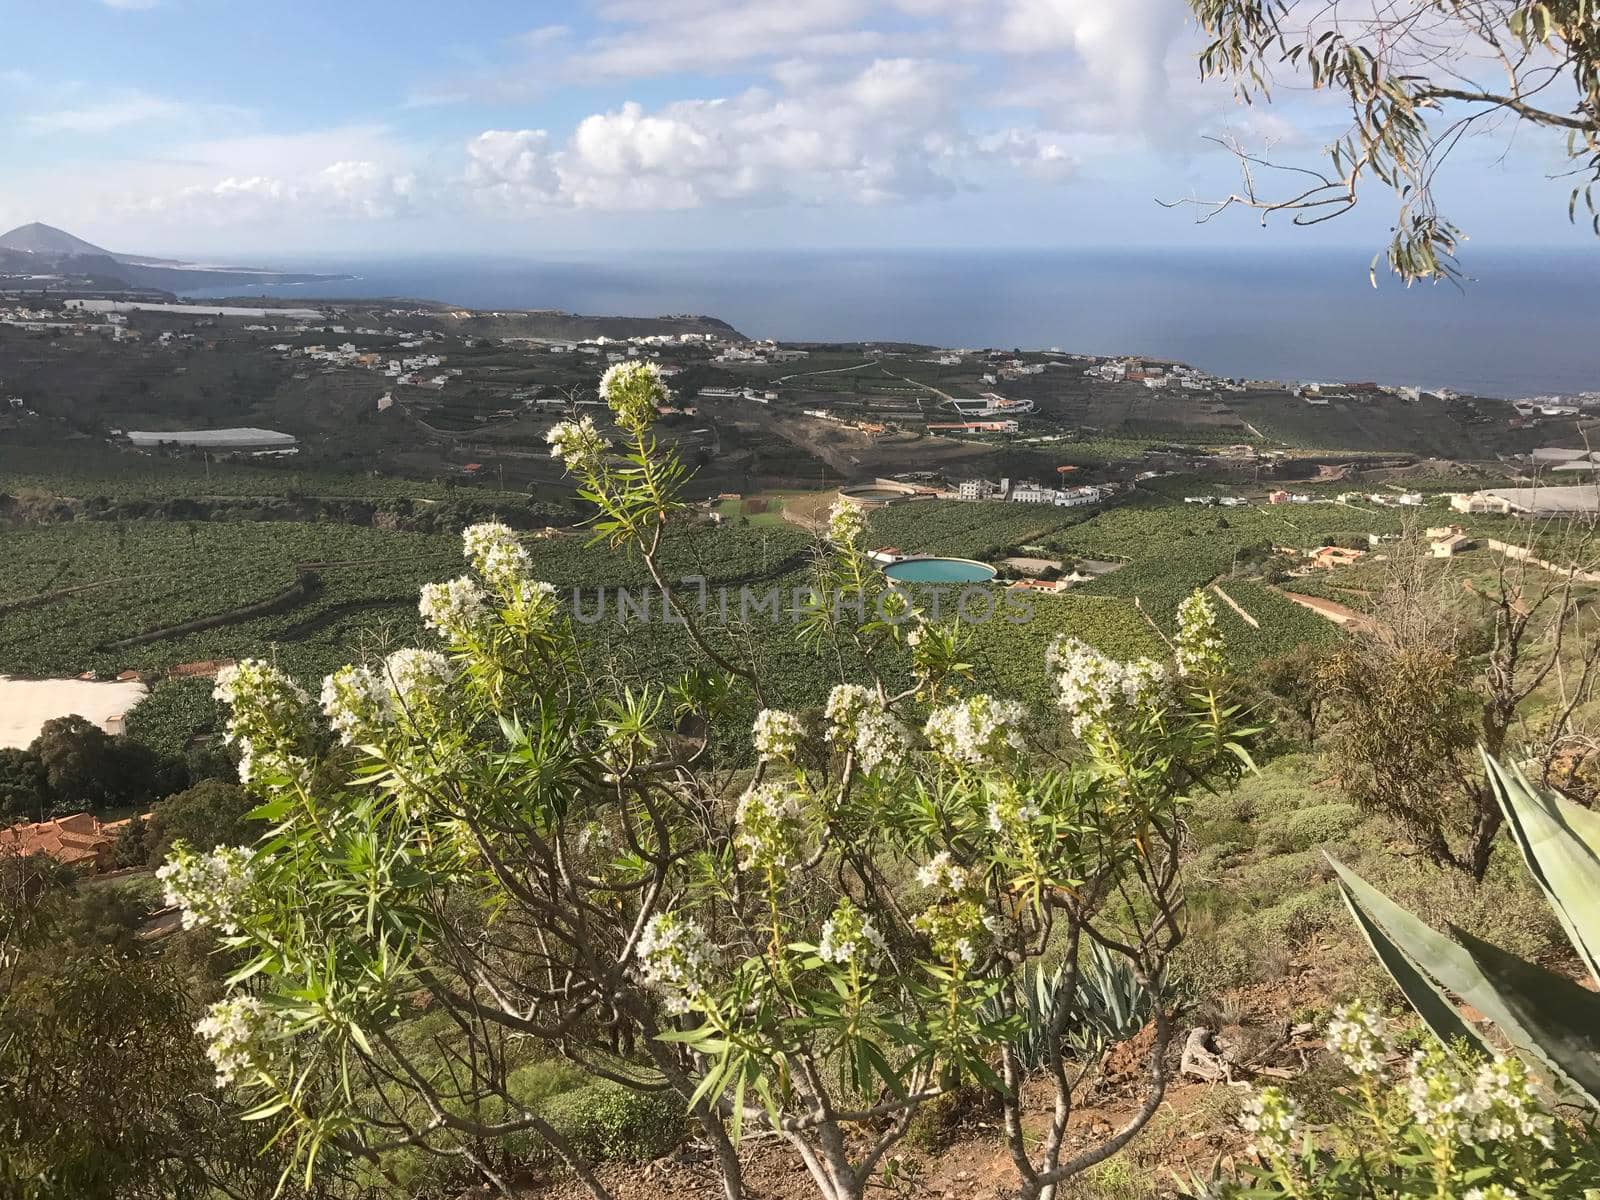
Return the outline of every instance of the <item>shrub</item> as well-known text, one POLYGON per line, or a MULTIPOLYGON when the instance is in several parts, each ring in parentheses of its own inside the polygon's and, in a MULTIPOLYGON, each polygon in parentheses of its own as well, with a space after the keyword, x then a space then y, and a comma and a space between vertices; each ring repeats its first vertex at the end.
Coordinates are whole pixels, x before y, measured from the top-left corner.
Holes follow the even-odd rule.
POLYGON ((576 1089, 556 1094, 541 1106, 542 1116, 590 1161, 645 1161, 658 1158, 675 1148, 684 1134, 685 1111, 681 1101, 667 1093, 644 1093, 607 1080, 597 1080, 576 1089))
POLYGON ((1336 842, 1343 838, 1362 822, 1363 814, 1352 804, 1341 802, 1331 802, 1291 810, 1266 822, 1263 835, 1274 848, 1284 851, 1301 851, 1336 842))
POLYGON ((1299 1096, 1277 1087, 1263 1088, 1247 1101, 1239 1124, 1250 1137, 1242 1180, 1213 1189, 1223 1197, 1337 1200, 1352 1196, 1465 1197, 1486 1200, 1542 1200, 1589 1195, 1600 1181, 1600 1145, 1591 1126, 1562 1121, 1553 1113, 1519 1059, 1477 1054, 1460 1042, 1451 1050, 1434 1039, 1411 1056, 1399 1081, 1386 1068, 1396 1051, 1381 1018, 1357 1003, 1342 1009, 1328 1027, 1327 1042, 1354 1078, 1349 1086, 1335 1087, 1324 1077, 1296 1080, 1299 1096), (1323 1127, 1315 1138, 1306 1135, 1306 1125, 1314 1122, 1323 1127))
MULTIPOLYGON (((1181 821, 1191 795, 1238 779, 1255 736, 1209 600, 1198 592, 1180 604, 1171 661, 1118 661, 1070 636, 1058 639, 1038 671, 1055 689, 1058 719, 1045 725, 1014 699, 974 690, 978 662, 963 626, 925 614, 869 560, 862 510, 841 501, 811 567, 816 603, 797 613, 795 653, 839 666, 817 740, 801 715, 768 704, 769 675, 681 589, 663 598, 700 663, 666 688, 633 686, 630 673, 586 670, 590 640, 509 527, 487 523, 463 531, 469 574, 424 587, 419 610, 441 648, 404 648, 326 677, 319 704, 278 666, 247 659, 218 676, 242 783, 275 826, 254 851, 177 849, 160 876, 190 926, 212 926, 251 963, 204 1024, 221 1080, 251 1095, 302 1159, 342 1145, 392 1145, 398 1128, 430 1150, 509 1156, 506 1133, 554 1128, 548 1144, 598 1196, 594 1159, 654 1157, 675 1143, 690 1116, 715 1153, 725 1197, 743 1195, 735 1142, 750 1124, 790 1142, 828 1200, 860 1200, 917 1107, 959 1083, 976 1080, 1005 1108, 1006 1141, 1033 1196, 1120 1149, 1158 1108, 1165 1078, 1145 1071, 1137 1115, 1090 1153, 1064 1157, 1078 1074, 1062 1067, 1067 1005, 1043 1042, 1055 1102, 1043 1125, 1022 1132, 1016 984, 1049 947, 1113 946, 1142 990, 1158 993, 1179 934, 1181 821), (602 1078, 528 1106, 506 1089, 506 1047, 560 1047, 602 1078), (394 1018, 422 994, 458 1026, 460 1046, 429 1048, 400 1034, 394 1018), (377 1121, 344 1080, 359 1073, 407 1095, 377 1121), (719 739, 759 761, 753 779, 729 778, 719 739)), ((673 573, 658 555, 663 529, 682 512, 683 467, 649 433, 661 384, 647 364, 611 369, 602 384, 626 444, 617 451, 590 415, 552 429, 550 443, 596 506, 595 539, 637 555, 657 581, 673 573)), ((1147 1059, 1165 1055, 1173 1028, 1158 997, 1147 1059)), ((561 1082, 528 1070, 520 1083, 535 1091, 561 1082)))
POLYGON ((543 1059, 517 1068, 511 1072, 508 1081, 508 1090, 516 1100, 531 1107, 535 1107, 562 1093, 578 1089, 592 1082, 592 1076, 573 1063, 560 1059, 543 1059))

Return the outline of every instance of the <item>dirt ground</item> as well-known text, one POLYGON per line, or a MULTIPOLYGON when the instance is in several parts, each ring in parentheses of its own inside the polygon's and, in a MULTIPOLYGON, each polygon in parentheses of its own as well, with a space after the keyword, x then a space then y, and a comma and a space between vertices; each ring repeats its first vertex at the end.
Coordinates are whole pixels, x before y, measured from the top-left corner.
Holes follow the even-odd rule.
MULTIPOLYGON (((1206 1174, 1217 1157, 1238 1153, 1243 1140, 1232 1124, 1241 1088, 1224 1083, 1180 1083, 1169 1087, 1160 1110, 1127 1151, 1141 1172, 1151 1173, 1154 1185, 1169 1193, 1176 1178, 1206 1174)), ((871 1190, 922 1200, 1009 1200, 1016 1195, 1015 1172, 1003 1140, 997 1111, 976 1113, 948 1133, 948 1141, 933 1153, 902 1143, 888 1155, 898 1181, 896 1188, 876 1187, 871 1190)), ((709 1154, 693 1146, 650 1164, 604 1167, 598 1175, 617 1200, 713 1200, 720 1195, 720 1181, 709 1154)), ((811 1200, 819 1194, 804 1167, 786 1146, 771 1138, 748 1141, 742 1151, 746 1190, 751 1200, 811 1200)), ((1067 1156, 1099 1143, 1129 1119, 1137 1107, 1130 1087, 1125 1094, 1101 1097, 1077 1110, 1069 1127, 1067 1156)), ((554 1200, 591 1200, 589 1191, 573 1179, 533 1184, 527 1194, 554 1200)), ((1041 1083, 1028 1087, 1028 1128, 1042 1129, 1051 1095, 1041 1083)))
MULTIPOLYGON (((1302 965, 1280 980, 1229 991, 1221 1006, 1238 1025, 1223 1025, 1217 1035, 1244 1064, 1231 1081, 1203 1082, 1180 1077, 1181 1047, 1201 1017, 1194 1013, 1179 1020, 1165 1059, 1170 1081, 1158 1111, 1132 1143, 1105 1168, 1103 1177, 1088 1176, 1084 1196, 1129 1198, 1173 1194, 1190 1179, 1207 1177, 1218 1160, 1228 1166, 1245 1141, 1236 1122, 1249 1085, 1279 1081, 1303 1073, 1323 1046, 1302 1027, 1292 1036, 1284 1015, 1320 999, 1324 990, 1314 971, 1302 965)), ((893 1187, 874 1185, 874 1192, 915 1200, 1008 1200, 1016 1195, 1016 1175, 1003 1139, 1000 1109, 975 1096, 929 1141, 903 1140, 888 1156, 896 1181, 893 1187)), ((1097 1079, 1079 1090, 1069 1127, 1064 1158, 1102 1143, 1134 1116, 1142 1101, 1152 1029, 1107 1053, 1097 1079)), ((671 1156, 648 1164, 606 1166, 598 1175, 617 1200, 716 1200, 721 1186, 710 1155, 692 1143, 671 1156)), ((747 1140, 742 1150, 747 1191, 752 1200, 810 1200, 818 1194, 803 1166, 786 1146, 770 1137, 747 1140)), ((1048 1120, 1055 1094, 1045 1079, 1035 1077, 1024 1086, 1024 1126, 1029 1135, 1041 1134, 1048 1120)), ((569 1177, 529 1183, 528 1195, 558 1200, 590 1200, 588 1191, 569 1177)))

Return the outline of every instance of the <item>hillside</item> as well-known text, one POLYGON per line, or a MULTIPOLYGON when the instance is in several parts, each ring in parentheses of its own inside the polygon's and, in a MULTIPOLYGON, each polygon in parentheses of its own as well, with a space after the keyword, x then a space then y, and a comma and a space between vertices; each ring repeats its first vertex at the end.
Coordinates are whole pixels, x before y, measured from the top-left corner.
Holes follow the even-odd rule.
POLYGON ((108 251, 63 230, 36 221, 0 234, 0 287, 6 286, 8 274, 17 277, 12 283, 33 290, 47 285, 53 290, 91 289, 100 290, 154 289, 171 293, 199 287, 317 282, 341 278, 337 276, 273 272, 254 268, 213 268, 177 261, 108 251))
POLYGON ((54 256, 91 256, 116 257, 110 252, 57 228, 37 222, 15 228, 0 236, 0 248, 39 255, 54 256))

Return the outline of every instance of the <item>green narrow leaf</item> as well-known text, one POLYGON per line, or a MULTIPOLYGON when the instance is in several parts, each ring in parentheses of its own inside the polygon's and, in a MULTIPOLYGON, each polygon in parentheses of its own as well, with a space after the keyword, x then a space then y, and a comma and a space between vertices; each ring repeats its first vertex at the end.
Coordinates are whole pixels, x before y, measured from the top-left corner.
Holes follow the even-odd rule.
POLYGON ((894 1096, 900 1100, 906 1100, 907 1094, 902 1081, 876 1044, 863 1038, 859 1043, 862 1056, 894 1096))
POLYGON ((735 1091, 733 1099, 730 1135, 730 1139, 735 1146, 739 1145, 741 1140, 744 1115, 744 1099, 747 1081, 747 1072, 741 1072, 735 1091))
POLYGON ((245 1122, 254 1122, 266 1119, 285 1109, 289 1102, 287 1098, 283 1098, 266 1103, 241 1115, 239 1119, 245 1122))
POLYGON ((1535 786, 1518 770, 1508 771, 1485 754, 1484 760, 1491 785, 1529 870, 1546 895, 1575 950, 1581 955, 1591 974, 1600 980, 1600 858, 1596 858, 1596 847, 1600 847, 1600 817, 1535 786))
POLYGON ((695 1108, 702 1100, 713 1099, 720 1096, 725 1088, 725 1082, 730 1070, 730 1062, 725 1055, 713 1065, 691 1096, 687 1106, 691 1109, 695 1108))
POLYGON ((1560 1063, 1564 1075, 1586 1096, 1590 1104, 1600 1109, 1600 997, 1574 981, 1527 962, 1452 925, 1451 932, 1461 941, 1509 1009, 1527 1027, 1540 1029, 1544 1046, 1560 1063))
POLYGON ((1460 1016, 1453 1005, 1416 964, 1384 931, 1362 907, 1345 879, 1356 877, 1330 856, 1329 860, 1340 874, 1340 890, 1348 908, 1373 951, 1422 1020, 1444 1044, 1450 1045, 1460 1039, 1476 1049, 1487 1052, 1482 1040, 1460 1016))
MULTIPOLYGON (((1422 971, 1490 1019, 1513 1044, 1533 1056, 1573 1090, 1582 1092, 1595 1103, 1595 1095, 1574 1076, 1563 1057, 1576 1042, 1571 1004, 1555 1001, 1547 1011, 1540 1000, 1565 980, 1530 963, 1515 971, 1497 957, 1493 961, 1493 973, 1463 946, 1438 933, 1365 882, 1359 876, 1330 858, 1353 899, 1352 907, 1363 909, 1416 971, 1422 971), (1521 987, 1536 980, 1532 993, 1517 992, 1512 998, 1502 994, 1498 981, 1521 987)), ((1430 1027, 1446 1041, 1465 1025, 1457 1015, 1453 1030, 1447 1020, 1442 1028, 1434 1023, 1439 1007, 1433 1003, 1426 1012, 1418 1003, 1429 1004, 1425 995, 1418 996, 1396 976, 1396 981, 1430 1027)), ((1600 1028, 1600 996, 1595 996, 1587 1020, 1600 1028)), ((1468 1043, 1484 1054, 1488 1051, 1474 1034, 1468 1043)), ((1429 989, 1442 1002, 1437 989, 1429 989)))

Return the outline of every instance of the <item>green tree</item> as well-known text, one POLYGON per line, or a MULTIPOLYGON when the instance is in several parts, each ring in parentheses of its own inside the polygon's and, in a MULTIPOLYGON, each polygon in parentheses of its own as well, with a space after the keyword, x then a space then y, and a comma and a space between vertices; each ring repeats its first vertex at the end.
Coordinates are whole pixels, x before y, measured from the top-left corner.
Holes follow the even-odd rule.
POLYGON ((1331 93, 1350 108, 1351 127, 1328 145, 1328 164, 1320 168, 1275 162, 1232 140, 1222 140, 1244 167, 1242 191, 1201 205, 1203 220, 1236 205, 1258 210, 1263 219, 1286 212, 1296 224, 1314 224, 1344 215, 1373 185, 1393 191, 1398 207, 1392 239, 1380 256, 1405 281, 1457 275, 1456 252, 1464 234, 1439 212, 1434 186, 1441 165, 1468 134, 1493 131, 1506 138, 1546 133, 1564 145, 1575 182, 1568 213, 1575 217, 1580 199, 1600 234, 1592 189, 1600 177, 1600 16, 1591 0, 1402 0, 1377 6, 1345 0, 1302 6, 1279 0, 1188 0, 1209 41, 1199 57, 1202 76, 1228 80, 1245 103, 1268 99, 1279 80, 1331 93), (1281 194, 1268 194, 1260 181, 1275 169, 1287 180, 1281 194))
POLYGON ((1546 783, 1559 764, 1592 753, 1593 742, 1578 725, 1600 670, 1600 631, 1577 589, 1578 576, 1592 565, 1592 535, 1570 529, 1560 532, 1562 553, 1574 555, 1567 570, 1547 570, 1501 556, 1491 583, 1465 591, 1447 570, 1439 570, 1415 537, 1395 545, 1371 622, 1329 656, 1320 673, 1335 720, 1330 747, 1346 789, 1356 802, 1401 820, 1432 860, 1483 877, 1504 818, 1477 748, 1496 758, 1512 752, 1536 765, 1546 783))
POLYGON ((0 1147, 0 1193, 23 1200, 206 1200, 219 1195, 265 1200, 273 1195, 281 1167, 215 1095, 212 1069, 192 1028, 200 1012, 183 979, 159 957, 132 958, 113 952, 83 949, 32 955, 0 1006, 0 1147))
POLYGON ((99 810, 147 803, 152 797, 170 793, 187 783, 187 770, 182 760, 165 757, 138 741, 113 736, 77 714, 46 721, 28 750, 42 765, 50 803, 55 811, 99 810))
POLYGON ((49 794, 45 769, 38 756, 30 750, 6 747, 0 749, 0 816, 13 820, 39 820, 45 815, 49 794))
POLYGON ((46 721, 29 749, 41 764, 52 804, 63 809, 103 809, 121 803, 126 791, 126 782, 118 776, 118 756, 113 738, 78 714, 46 721))
POLYGON ((217 846, 242 846, 253 842, 261 831, 258 823, 246 821, 245 817, 255 806, 255 802, 237 785, 211 778, 159 801, 148 818, 145 839, 147 851, 146 861, 157 862, 165 858, 171 846, 180 840, 197 849, 209 850, 217 846))
POLYGON ((1262 661, 1257 668, 1262 685, 1275 703, 1278 719, 1274 724, 1277 733, 1310 747, 1315 747, 1328 692, 1321 674, 1328 661, 1327 651, 1315 646, 1303 644, 1291 651, 1262 661))

